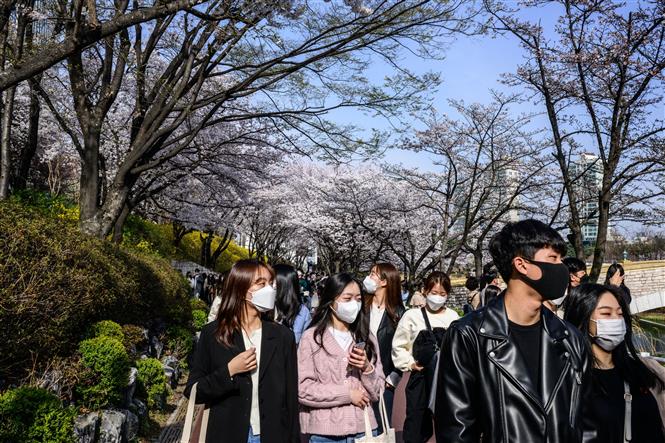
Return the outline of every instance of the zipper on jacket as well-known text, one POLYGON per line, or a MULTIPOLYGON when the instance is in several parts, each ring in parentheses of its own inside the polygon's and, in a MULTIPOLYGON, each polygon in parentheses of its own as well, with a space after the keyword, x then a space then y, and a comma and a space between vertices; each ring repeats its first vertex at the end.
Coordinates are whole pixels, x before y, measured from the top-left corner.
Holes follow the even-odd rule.
POLYGON ((577 407, 579 396, 579 390, 582 383, 582 379, 581 375, 579 371, 575 371, 575 382, 573 385, 571 396, 571 406, 570 410, 569 419, 570 425, 573 429, 576 428, 577 416, 577 407))
POLYGON ((500 371, 497 366, 497 368, 495 368, 497 380, 499 388, 499 404, 501 412, 501 418, 503 433, 503 437, 502 441, 505 443, 509 443, 507 420, 505 414, 505 403, 503 382, 503 378, 500 371))

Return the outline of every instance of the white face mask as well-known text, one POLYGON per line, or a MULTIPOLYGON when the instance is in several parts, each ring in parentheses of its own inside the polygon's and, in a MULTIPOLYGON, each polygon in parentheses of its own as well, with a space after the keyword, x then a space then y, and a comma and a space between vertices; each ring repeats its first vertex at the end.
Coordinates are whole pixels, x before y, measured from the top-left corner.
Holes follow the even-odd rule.
POLYGON ((274 309, 276 297, 276 290, 270 285, 266 285, 266 286, 252 293, 252 300, 250 301, 256 308, 260 312, 266 312, 274 309))
POLYGON ((561 297, 550 301, 552 303, 558 307, 560 307, 563 303, 566 297, 567 297, 567 293, 563 296, 561 297))
POLYGON ((370 294, 374 294, 378 288, 378 284, 369 276, 367 276, 363 281, 363 285, 365 290, 370 294))
POLYGON ((596 344, 606 351, 611 352, 624 341, 626 330, 626 324, 623 318, 618 319, 608 319, 590 320, 595 322, 597 326, 596 336, 592 336, 594 339, 596 344))
POLYGON ((437 311, 442 308, 445 304, 447 300, 448 296, 432 295, 427 295, 426 298, 427 303, 431 310, 436 311, 437 311))
POLYGON ((356 319, 361 309, 361 303, 354 300, 346 302, 337 302, 337 310, 333 309, 333 311, 340 320, 348 324, 353 323, 356 319))

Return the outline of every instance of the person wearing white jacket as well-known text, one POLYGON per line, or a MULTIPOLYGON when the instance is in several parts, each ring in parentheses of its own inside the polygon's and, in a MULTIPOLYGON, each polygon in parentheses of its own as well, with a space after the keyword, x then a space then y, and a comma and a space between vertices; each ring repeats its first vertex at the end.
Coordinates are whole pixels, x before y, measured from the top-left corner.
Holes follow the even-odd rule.
POLYGON ((454 310, 445 307, 448 295, 452 289, 449 277, 445 273, 436 271, 430 274, 425 281, 424 293, 427 305, 422 309, 417 308, 406 311, 402 317, 396 329, 392 344, 392 359, 395 366, 398 370, 412 372, 406 387, 406 417, 403 430, 404 439, 405 443, 424 443, 433 435, 432 415, 428 408, 430 391, 428 371, 433 371, 434 367, 428 366, 427 362, 417 362, 413 355, 413 346, 419 334, 428 329, 425 319, 426 316, 432 330, 439 328, 447 329, 450 324, 460 317, 454 310))

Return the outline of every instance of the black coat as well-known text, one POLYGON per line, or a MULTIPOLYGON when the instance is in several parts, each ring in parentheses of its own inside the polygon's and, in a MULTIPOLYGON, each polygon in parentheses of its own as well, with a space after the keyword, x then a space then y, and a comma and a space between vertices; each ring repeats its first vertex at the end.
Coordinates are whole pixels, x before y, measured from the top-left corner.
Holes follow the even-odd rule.
MULTIPOLYGON (((396 372, 401 375, 401 371, 396 369, 392 360, 392 341, 395 333, 396 325, 394 325, 384 308, 383 314, 377 333, 377 340, 379 348, 379 354, 381 359, 384 375, 389 376, 392 372, 396 372)), ((405 309, 401 303, 396 308, 397 319, 400 320, 405 311, 405 309)))
POLYGON ((540 369, 540 393, 529 377, 529 372, 516 345, 508 336, 508 321, 504 305, 504 296, 501 295, 490 302, 486 307, 468 314, 451 325, 443 340, 436 399, 435 430, 438 442, 527 442, 570 443, 582 441, 582 387, 588 385, 589 375, 588 357, 583 338, 577 329, 557 317, 546 308, 541 308, 542 321, 540 369))
MULTIPOLYGON (((192 384, 198 382, 196 403, 205 403, 210 406, 210 410, 206 442, 225 443, 246 443, 249 434, 252 391, 252 381, 249 373, 235 375, 231 380, 227 366, 230 360, 245 349, 241 333, 235 333, 233 337, 234 346, 229 348, 216 341, 214 334, 218 322, 211 322, 203 328, 194 357, 185 394, 189 396, 192 384)), ((286 327, 263 320, 262 325, 261 354, 259 368, 259 402, 261 425, 261 443, 291 443, 299 441, 299 424, 296 346, 293 333, 286 327)))

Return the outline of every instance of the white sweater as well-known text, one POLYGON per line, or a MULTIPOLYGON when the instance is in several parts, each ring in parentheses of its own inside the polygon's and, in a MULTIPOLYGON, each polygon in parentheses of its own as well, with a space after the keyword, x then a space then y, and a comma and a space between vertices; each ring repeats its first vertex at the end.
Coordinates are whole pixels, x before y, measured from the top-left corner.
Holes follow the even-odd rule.
MULTIPOLYGON (((412 355, 412 350, 413 344, 419 332, 426 329, 426 325, 420 308, 414 308, 405 312, 399 322, 394 335, 392 343, 392 359, 396 368, 402 371, 410 371, 412 364, 416 362, 412 355)), ((447 328, 451 323, 460 317, 453 309, 447 308, 441 312, 436 314, 427 311, 429 321, 432 328, 440 327, 447 328)))

